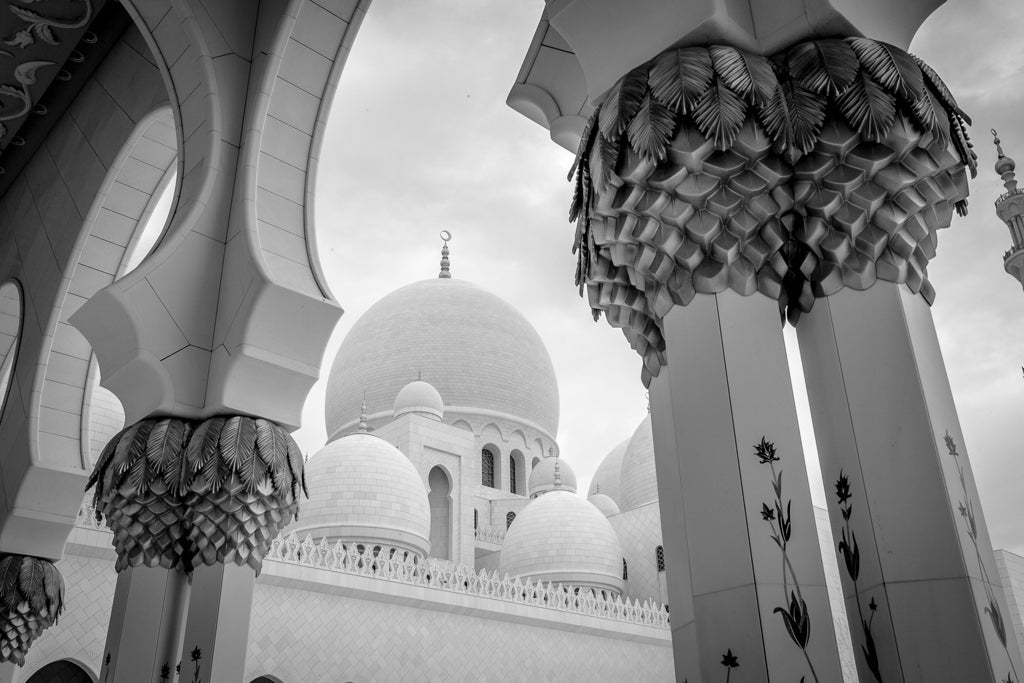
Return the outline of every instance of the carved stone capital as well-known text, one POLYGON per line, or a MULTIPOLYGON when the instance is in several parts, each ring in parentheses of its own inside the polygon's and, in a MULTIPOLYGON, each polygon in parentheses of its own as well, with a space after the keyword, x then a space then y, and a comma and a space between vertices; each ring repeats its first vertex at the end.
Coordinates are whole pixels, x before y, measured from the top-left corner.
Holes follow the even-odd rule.
POLYGON ((0 661, 24 665, 24 659, 32 643, 43 631, 56 622, 63 610, 64 582, 61 574, 51 561, 22 555, 5 555, 0 558, 0 661))
POLYGON ((171 418, 145 419, 122 430, 105 448, 87 485, 95 488, 96 518, 103 517, 114 535, 117 571, 139 565, 191 572, 195 566, 228 563, 252 567, 257 573, 274 537, 299 514, 298 491, 305 491, 302 456, 295 441, 282 427, 270 421, 242 416, 212 418, 201 422, 171 418))
POLYGON ((674 305, 687 305, 694 296, 732 290, 745 296, 759 292, 779 301, 780 312, 794 324, 820 298, 847 287, 863 291, 879 279, 905 284, 931 302, 935 294, 926 277, 926 266, 935 253, 937 230, 949 226, 953 210, 966 211, 967 166, 973 171, 975 159, 965 131, 965 116, 936 74, 919 60, 888 44, 857 38, 803 43, 770 60, 726 46, 672 50, 623 76, 591 119, 580 146, 572 216, 579 218, 576 246, 581 254, 577 282, 586 288, 591 309, 622 330, 644 360, 643 379, 646 385, 665 363, 662 319, 674 305))

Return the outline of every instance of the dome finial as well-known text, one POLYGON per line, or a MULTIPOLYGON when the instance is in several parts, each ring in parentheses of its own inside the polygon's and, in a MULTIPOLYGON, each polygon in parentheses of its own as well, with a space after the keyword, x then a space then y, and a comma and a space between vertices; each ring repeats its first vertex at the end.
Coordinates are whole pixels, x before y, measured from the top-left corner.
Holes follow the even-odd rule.
POLYGON ((441 251, 440 272, 438 277, 442 279, 451 278, 448 242, 452 239, 451 233, 447 230, 441 230, 440 236, 444 243, 441 251))
POLYGON ((365 393, 362 401, 359 421, 358 428, 359 432, 365 433, 368 432, 367 415, 367 406, 365 400, 365 393))
POLYGON ((1017 189, 1017 182, 1015 176, 1015 162, 1012 158, 1005 156, 1001 146, 1001 142, 995 129, 991 129, 993 139, 997 152, 997 160, 995 166, 995 170, 1000 176, 1007 191, 1011 192, 1017 189))
MULTIPOLYGON (((559 464, 558 454, 554 454, 555 461, 554 464, 554 489, 561 489, 561 480, 559 464)), ((553 451, 553 449, 549 449, 549 453, 553 451)))

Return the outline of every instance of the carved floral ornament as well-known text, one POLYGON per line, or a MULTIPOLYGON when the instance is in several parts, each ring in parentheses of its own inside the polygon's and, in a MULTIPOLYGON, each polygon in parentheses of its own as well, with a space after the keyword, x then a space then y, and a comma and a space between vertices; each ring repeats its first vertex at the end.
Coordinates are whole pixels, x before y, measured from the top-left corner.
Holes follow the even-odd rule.
POLYGON ((34 640, 46 629, 56 623, 64 607, 64 583, 61 574, 53 564, 47 560, 19 555, 5 555, 0 558, 0 661, 23 665, 25 656, 34 640))
POLYGON ((966 213, 967 182, 965 166, 975 173, 976 159, 965 128, 970 121, 936 73, 919 59, 889 44, 864 38, 805 41, 770 59, 723 45, 671 49, 628 73, 614 85, 585 128, 571 176, 576 180, 569 220, 576 220, 577 284, 586 291, 595 319, 603 312, 612 326, 620 327, 644 361, 642 378, 646 386, 666 362, 661 320, 674 305, 687 305, 696 294, 732 290, 746 296, 758 291, 778 301, 781 314, 794 324, 820 298, 846 287, 864 291, 879 279, 906 284, 931 302, 935 294, 926 277, 926 264, 935 254, 937 230, 949 226, 953 210, 966 213))
POLYGON ((258 573, 274 538, 299 514, 298 492, 306 493, 302 455, 293 438, 281 426, 263 419, 236 416, 211 418, 200 422, 171 418, 149 418, 125 428, 104 448, 86 488, 96 487, 94 505, 98 521, 103 516, 114 535, 113 542, 117 556, 115 570, 142 565, 191 572, 195 566, 231 563, 250 566, 258 573))

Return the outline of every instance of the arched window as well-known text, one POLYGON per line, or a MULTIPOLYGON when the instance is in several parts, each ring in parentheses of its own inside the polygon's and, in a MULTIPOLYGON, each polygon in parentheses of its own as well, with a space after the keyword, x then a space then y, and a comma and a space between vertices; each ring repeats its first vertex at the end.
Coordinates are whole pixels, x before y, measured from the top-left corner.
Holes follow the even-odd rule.
POLYGON ((509 511, 506 515, 506 529, 508 529, 516 518, 515 512, 509 511))
POLYGON ((20 333, 22 320, 22 313, 21 292, 19 286, 12 281, 0 285, 0 416, 2 414, 5 401, 13 371, 20 333))
POLYGON ((451 516, 452 512, 451 485, 449 478, 442 468, 435 466, 430 471, 428 475, 428 499, 431 514, 430 525, 430 555, 442 559, 451 559, 451 516))
POLYGON ((510 487, 510 493, 517 494, 517 464, 514 456, 510 454, 509 459, 510 487))
POLYGON ((475 532, 478 528, 479 517, 479 513, 477 509, 474 509, 473 514, 473 526, 475 532))
POLYGON ((658 572, 665 572, 665 562, 664 549, 662 545, 658 545, 656 548, 656 564, 658 572))
POLYGON ((493 452, 489 449, 485 447, 481 452, 482 479, 481 482, 483 486, 495 488, 494 464, 495 465, 493 452))
POLYGON ((624 581, 628 580, 628 575, 627 562, 624 557, 622 560, 622 578, 624 581))
POLYGON ((536 457, 534 457, 531 464, 531 469, 536 468, 537 466, 540 462, 540 458, 536 457))

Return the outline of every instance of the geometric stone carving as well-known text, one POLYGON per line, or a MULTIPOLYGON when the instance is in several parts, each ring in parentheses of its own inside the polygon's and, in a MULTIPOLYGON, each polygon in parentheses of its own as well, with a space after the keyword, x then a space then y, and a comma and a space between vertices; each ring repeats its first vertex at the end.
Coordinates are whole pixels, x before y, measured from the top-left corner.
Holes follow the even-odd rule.
POLYGON ((779 301, 780 313, 794 324, 816 299, 848 287, 862 291, 879 279, 906 284, 931 302, 935 294, 926 277, 927 262, 935 255, 937 230, 949 226, 953 209, 966 212, 966 167, 974 171, 975 157, 965 131, 966 118, 938 76, 925 63, 890 45, 862 38, 820 40, 798 44, 772 60, 725 46, 671 50, 628 73, 612 88, 587 125, 573 169, 577 182, 570 219, 579 218, 575 246, 579 253, 577 284, 585 286, 595 318, 604 312, 610 324, 621 328, 644 361, 642 377, 646 386, 665 363, 662 319, 674 305, 686 305, 697 295, 733 290, 744 296, 759 292, 779 301))
POLYGON ((102 515, 114 535, 113 543, 118 556, 115 570, 142 565, 191 572, 195 566, 229 563, 252 567, 257 573, 273 538, 298 515, 298 488, 305 492, 302 456, 293 438, 280 426, 263 419, 235 416, 212 418, 198 423, 174 418, 145 419, 123 430, 106 446, 86 487, 96 486, 94 503, 98 520, 102 515))
POLYGON ((0 661, 24 665, 24 657, 35 638, 56 621, 63 609, 64 583, 61 574, 50 561, 19 555, 5 555, 0 560, 0 634, 0 661))

